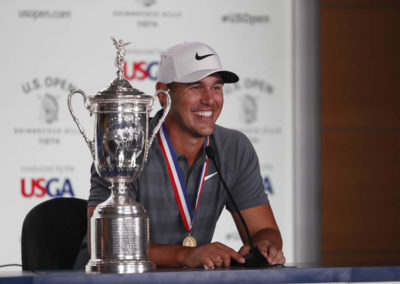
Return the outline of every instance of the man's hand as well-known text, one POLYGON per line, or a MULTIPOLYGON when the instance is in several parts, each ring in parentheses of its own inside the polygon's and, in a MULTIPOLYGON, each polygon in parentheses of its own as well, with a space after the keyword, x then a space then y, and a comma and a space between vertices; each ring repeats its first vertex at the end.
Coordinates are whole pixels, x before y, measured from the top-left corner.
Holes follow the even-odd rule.
MULTIPOLYGON (((256 242, 255 241, 254 245, 267 260, 269 264, 273 265, 276 264, 283 264, 287 261, 286 260, 283 254, 283 251, 276 246, 271 242, 267 240, 260 240, 256 242)), ((242 257, 243 256, 247 255, 250 251, 250 247, 249 245, 245 245, 240 248, 239 253, 242 257)))
MULTIPOLYGON (((248 227, 250 235, 252 236, 254 247, 258 249, 263 256, 267 259, 268 263, 272 265, 277 264, 284 264, 286 260, 282 251, 282 240, 279 229, 276 223, 270 204, 261 205, 240 211, 248 227)), ((244 243, 248 242, 248 236, 244 227, 239 217, 238 213, 235 212, 232 214, 241 237, 244 243)), ((244 245, 238 252, 243 256, 249 253, 250 249, 250 245, 244 245)))
POLYGON ((243 257, 237 252, 231 248, 219 242, 215 242, 210 244, 204 245, 199 247, 191 248, 186 247, 181 255, 181 259, 182 265, 188 267, 192 267, 205 266, 209 268, 220 267, 229 267, 230 265, 231 258, 235 260, 240 263, 244 263, 245 261, 243 257))

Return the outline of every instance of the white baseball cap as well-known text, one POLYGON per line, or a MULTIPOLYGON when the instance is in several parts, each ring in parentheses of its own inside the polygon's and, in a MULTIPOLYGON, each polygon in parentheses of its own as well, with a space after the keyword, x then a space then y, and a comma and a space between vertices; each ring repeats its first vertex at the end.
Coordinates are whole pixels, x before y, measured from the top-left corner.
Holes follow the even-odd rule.
POLYGON ((167 84, 174 82, 183 83, 191 83, 196 82, 212 74, 217 73, 219 74, 225 83, 236 83, 240 78, 233 72, 223 69, 222 68, 220 60, 215 50, 203 43, 197 42, 186 42, 173 46, 162 53, 158 70, 157 81, 167 84))

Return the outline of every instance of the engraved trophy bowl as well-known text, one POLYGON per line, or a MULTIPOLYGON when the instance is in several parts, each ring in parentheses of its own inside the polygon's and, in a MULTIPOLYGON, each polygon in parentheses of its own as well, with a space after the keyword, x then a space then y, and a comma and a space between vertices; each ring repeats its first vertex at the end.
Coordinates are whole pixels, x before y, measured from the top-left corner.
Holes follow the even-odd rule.
POLYGON ((111 183, 111 194, 107 200, 97 205, 90 221, 90 245, 91 258, 86 266, 86 272, 91 273, 103 272, 114 273, 138 273, 152 270, 152 262, 148 256, 149 232, 149 219, 143 206, 128 195, 128 184, 137 178, 142 170, 148 156, 148 152, 155 136, 165 119, 170 107, 170 100, 169 93, 165 91, 157 91, 155 95, 162 94, 166 96, 168 102, 164 107, 164 112, 149 138, 149 116, 154 104, 154 97, 147 95, 131 86, 129 82, 123 78, 123 61, 125 42, 113 40, 118 50, 116 64, 118 68, 117 77, 107 89, 100 92, 93 96, 87 96, 83 90, 72 90, 68 97, 68 106, 72 116, 87 144, 92 155, 97 173, 111 183), (74 94, 81 94, 84 99, 84 105, 95 118, 94 139, 89 140, 83 128, 74 113, 71 101, 74 94))

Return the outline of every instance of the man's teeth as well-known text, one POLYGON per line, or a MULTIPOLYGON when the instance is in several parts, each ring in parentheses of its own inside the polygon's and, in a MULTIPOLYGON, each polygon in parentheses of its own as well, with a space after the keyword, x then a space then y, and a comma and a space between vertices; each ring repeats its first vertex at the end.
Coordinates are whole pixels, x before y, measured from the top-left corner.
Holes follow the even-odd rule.
POLYGON ((212 115, 212 111, 199 111, 195 112, 195 114, 201 116, 206 117, 210 117, 212 115))

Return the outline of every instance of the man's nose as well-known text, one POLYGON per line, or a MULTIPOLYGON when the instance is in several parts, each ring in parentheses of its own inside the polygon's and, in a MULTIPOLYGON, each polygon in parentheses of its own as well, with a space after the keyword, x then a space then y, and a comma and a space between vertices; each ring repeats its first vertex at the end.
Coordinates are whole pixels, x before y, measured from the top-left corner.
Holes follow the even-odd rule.
POLYGON ((205 104, 213 104, 215 100, 214 95, 212 91, 213 90, 208 89, 204 89, 202 92, 201 98, 201 102, 205 104))

